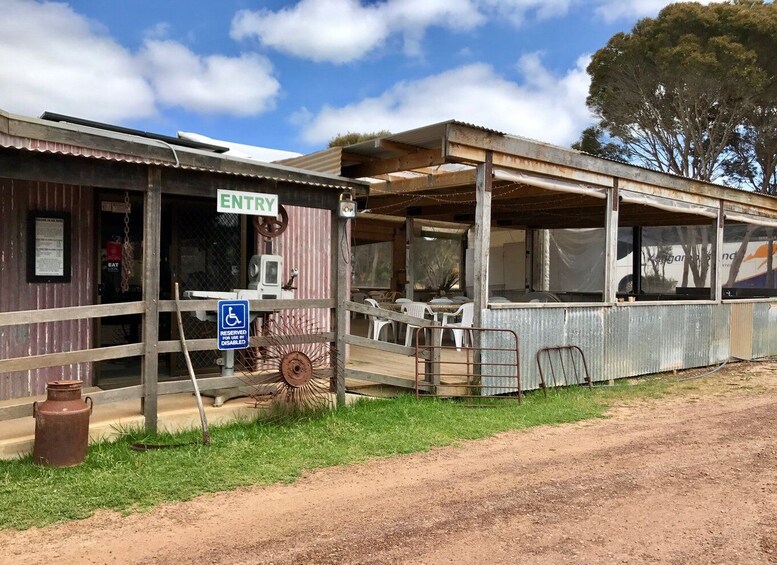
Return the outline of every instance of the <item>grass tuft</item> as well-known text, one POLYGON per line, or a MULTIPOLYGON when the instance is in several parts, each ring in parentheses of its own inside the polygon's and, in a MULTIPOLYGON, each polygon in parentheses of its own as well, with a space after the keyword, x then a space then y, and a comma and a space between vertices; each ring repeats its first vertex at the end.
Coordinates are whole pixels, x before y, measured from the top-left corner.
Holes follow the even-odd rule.
POLYGON ((200 494, 230 490, 242 486, 292 482, 304 472, 320 468, 421 451, 539 425, 568 423, 602 416, 613 402, 662 397, 672 388, 664 379, 647 379, 637 384, 620 384, 612 387, 574 388, 549 391, 548 398, 537 392, 525 395, 523 406, 511 401, 498 401, 486 409, 466 407, 462 402, 434 399, 417 400, 410 395, 391 400, 367 400, 339 410, 306 416, 279 416, 212 427, 212 447, 203 447, 199 430, 176 434, 147 435, 138 430, 126 429, 119 441, 91 445, 85 463, 75 468, 55 469, 31 465, 31 456, 15 461, 0 461, 0 528, 21 529, 88 517, 100 508, 126 513, 145 510, 163 502, 188 500, 200 494), (129 449, 133 443, 189 443, 178 448, 139 452, 129 449))

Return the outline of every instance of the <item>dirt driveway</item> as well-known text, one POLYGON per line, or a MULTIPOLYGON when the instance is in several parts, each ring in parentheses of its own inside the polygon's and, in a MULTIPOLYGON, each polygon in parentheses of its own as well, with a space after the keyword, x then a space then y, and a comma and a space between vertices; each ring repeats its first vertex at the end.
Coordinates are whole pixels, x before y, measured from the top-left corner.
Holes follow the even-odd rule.
POLYGON ((167 505, 147 513, 125 516, 104 512, 80 522, 24 532, 0 532, 0 563, 278 563, 633 563, 776 563, 777 555, 777 364, 733 365, 715 375, 698 381, 698 389, 681 397, 615 407, 609 419, 517 432, 412 456, 404 456, 315 472, 292 485, 205 496, 191 502, 167 505))

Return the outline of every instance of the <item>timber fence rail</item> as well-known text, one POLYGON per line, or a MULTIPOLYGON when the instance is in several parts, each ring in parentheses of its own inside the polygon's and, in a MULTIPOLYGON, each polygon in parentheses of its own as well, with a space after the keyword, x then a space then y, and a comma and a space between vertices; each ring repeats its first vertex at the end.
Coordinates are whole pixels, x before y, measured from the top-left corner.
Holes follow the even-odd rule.
MULTIPOLYGON (((6 373, 132 357, 145 356, 147 349, 143 338, 139 342, 124 345, 53 352, 40 355, 0 359, 0 379, 6 373)), ((85 320, 135 314, 145 315, 145 301, 96 305, 7 312, 0 313, 0 328, 23 325, 85 320)), ((251 310, 268 312, 301 309, 333 309, 336 302, 332 299, 295 300, 249 300, 251 310)), ((89 393, 95 404, 102 404, 144 398, 145 386, 141 384, 109 390, 97 391, 89 393)), ((0 421, 31 416, 33 399, 28 396, 11 400, 8 405, 0 407, 0 421)), ((200 390, 239 387, 245 384, 244 379, 236 376, 224 377, 197 378, 200 390)), ((158 396, 193 391, 193 384, 189 379, 156 383, 158 396)), ((335 332, 321 332, 313 334, 293 336, 284 339, 284 343, 333 343, 336 339, 335 332)), ((181 312, 206 311, 217 311, 218 300, 185 300, 180 303, 181 312)), ((204 351, 217 349, 217 338, 186 340, 189 351, 204 351)), ((181 353, 182 349, 180 340, 157 341, 156 354, 181 353)), ((262 336, 250 336, 249 346, 256 347, 271 345, 273 339, 262 336)), ((174 300, 159 300, 159 314, 175 312, 176 305, 174 300)))
MULTIPOLYGON (((439 325, 434 321, 415 317, 402 313, 349 301, 344 303, 345 309, 349 312, 371 315, 401 323, 408 324, 421 328, 429 328, 433 332, 439 332, 439 325)), ((408 346, 347 334, 344 339, 346 344, 368 348, 376 351, 410 357, 425 358, 431 354, 425 350, 417 351, 416 346, 408 346)), ((374 383, 413 390, 416 386, 415 380, 385 374, 346 368, 346 377, 374 383)), ((422 382, 419 386, 424 387, 432 385, 422 382)))

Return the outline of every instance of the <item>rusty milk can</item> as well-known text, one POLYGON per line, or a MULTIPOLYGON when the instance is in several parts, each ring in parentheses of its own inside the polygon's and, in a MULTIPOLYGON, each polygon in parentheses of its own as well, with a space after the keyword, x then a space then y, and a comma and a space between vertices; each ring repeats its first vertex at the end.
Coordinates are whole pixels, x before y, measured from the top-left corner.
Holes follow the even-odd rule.
POLYGON ((57 467, 70 467, 82 463, 86 455, 89 435, 89 420, 92 410, 92 400, 88 397, 81 399, 82 380, 60 380, 47 383, 47 399, 42 403, 34 402, 33 407, 33 416, 35 420, 35 435, 33 453, 33 464, 57 467))

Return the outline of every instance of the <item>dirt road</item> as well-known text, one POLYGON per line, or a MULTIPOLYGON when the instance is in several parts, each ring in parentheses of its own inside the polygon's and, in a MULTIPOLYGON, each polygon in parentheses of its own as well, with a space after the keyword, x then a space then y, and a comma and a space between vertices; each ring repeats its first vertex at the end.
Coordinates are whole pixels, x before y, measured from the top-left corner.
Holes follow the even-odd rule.
POLYGON ((243 490, 161 507, 151 512, 124 517, 105 511, 85 521, 25 532, 0 532, 0 563, 277 563, 542 563, 777 563, 777 382, 777 364, 755 366, 737 366, 699 382, 699 390, 681 398, 649 401, 614 408, 609 419, 518 432, 431 452, 318 471, 292 485, 243 490))

